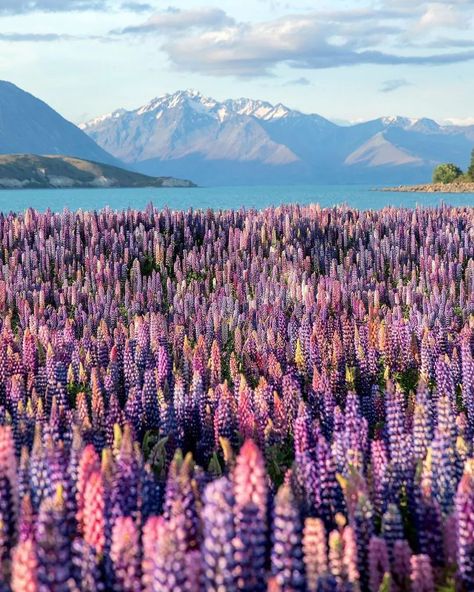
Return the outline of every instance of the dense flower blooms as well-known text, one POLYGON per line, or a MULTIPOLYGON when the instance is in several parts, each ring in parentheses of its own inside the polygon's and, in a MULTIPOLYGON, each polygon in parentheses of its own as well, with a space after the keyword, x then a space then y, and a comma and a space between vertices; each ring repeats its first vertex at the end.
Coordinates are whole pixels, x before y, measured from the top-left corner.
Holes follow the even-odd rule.
POLYGON ((471 208, 401 209, 361 212, 344 207, 280 206, 263 211, 175 211, 154 209, 118 211, 0 214, 0 590, 19 592, 265 592, 380 592, 432 592, 453 577, 461 590, 474 587, 473 491, 474 403, 474 212, 471 208))

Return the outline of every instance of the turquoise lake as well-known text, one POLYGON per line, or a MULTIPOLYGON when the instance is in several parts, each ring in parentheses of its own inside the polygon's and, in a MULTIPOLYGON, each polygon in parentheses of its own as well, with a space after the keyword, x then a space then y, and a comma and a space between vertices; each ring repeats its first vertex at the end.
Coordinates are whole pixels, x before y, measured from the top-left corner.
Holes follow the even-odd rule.
POLYGON ((288 203, 297 203, 301 204, 318 203, 323 207, 343 204, 360 209, 378 209, 388 206, 408 207, 425 206, 432 207, 444 203, 456 206, 474 206, 474 194, 406 193, 374 191, 374 186, 350 185, 313 186, 250 186, 210 187, 167 189, 148 188, 132 189, 86 189, 4 190, 0 191, 0 212, 22 211, 29 207, 44 211, 49 208, 54 211, 60 211, 66 208, 70 210, 97 210, 108 206, 113 209, 135 208, 140 209, 151 203, 158 207, 168 207, 172 209, 207 208, 218 209, 241 208, 262 208, 288 203))

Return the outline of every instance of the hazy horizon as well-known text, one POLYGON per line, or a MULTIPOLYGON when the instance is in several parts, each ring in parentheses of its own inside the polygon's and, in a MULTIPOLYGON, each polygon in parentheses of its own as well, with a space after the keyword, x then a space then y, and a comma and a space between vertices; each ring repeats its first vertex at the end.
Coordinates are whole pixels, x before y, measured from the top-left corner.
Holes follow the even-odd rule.
POLYGON ((431 118, 441 123, 474 124, 474 113, 472 109, 474 44, 473 27, 474 6, 471 0, 422 1, 415 7, 406 0, 340 0, 312 3, 299 0, 291 3, 265 0, 224 1, 186 0, 163 4, 155 0, 0 0, 0 78, 10 81, 45 101, 71 121, 78 123, 119 108, 132 109, 147 103, 154 97, 191 87, 218 100, 243 96, 286 105, 307 113, 317 113, 335 122, 358 122, 388 115, 431 118))

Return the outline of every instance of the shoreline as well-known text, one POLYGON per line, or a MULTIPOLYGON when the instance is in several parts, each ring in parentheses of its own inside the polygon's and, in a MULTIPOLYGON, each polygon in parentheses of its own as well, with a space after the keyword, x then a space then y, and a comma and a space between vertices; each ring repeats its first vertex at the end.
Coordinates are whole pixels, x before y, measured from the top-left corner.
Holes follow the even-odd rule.
POLYGON ((402 185, 391 187, 384 187, 376 190, 376 191, 391 192, 403 192, 442 193, 474 193, 474 182, 470 182, 468 183, 450 183, 446 184, 436 183, 438 184, 431 183, 415 185, 402 185))

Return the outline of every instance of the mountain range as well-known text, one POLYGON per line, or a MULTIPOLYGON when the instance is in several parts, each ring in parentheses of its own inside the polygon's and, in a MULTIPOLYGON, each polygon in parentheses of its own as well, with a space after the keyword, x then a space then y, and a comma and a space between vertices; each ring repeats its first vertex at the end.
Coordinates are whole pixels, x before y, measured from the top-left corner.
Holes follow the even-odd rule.
POLYGON ((280 103, 275 105, 265 101, 245 99, 218 101, 191 90, 164 95, 135 110, 120 109, 77 126, 65 119, 45 103, 11 83, 0 81, 0 154, 62 155, 117 166, 152 176, 169 176, 190 179, 201 185, 258 184, 351 183, 397 184, 422 183, 430 180, 434 166, 440 162, 451 161, 464 168, 468 162, 474 142, 474 126, 443 126, 428 118, 385 117, 347 126, 339 125, 317 114, 307 114, 291 109, 280 103))
POLYGON ((188 90, 162 96, 135 110, 120 109, 80 125, 81 129, 106 151, 143 173, 155 175, 169 174, 193 179, 200 184, 293 183, 414 183, 430 181, 433 167, 440 162, 452 161, 463 167, 467 165, 474 142, 474 126, 443 126, 428 118, 385 117, 348 126, 338 125, 317 114, 306 114, 289 108, 284 105, 249 99, 217 101, 196 91, 188 90))

